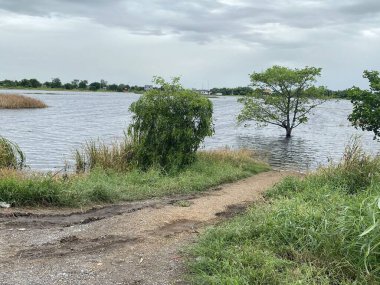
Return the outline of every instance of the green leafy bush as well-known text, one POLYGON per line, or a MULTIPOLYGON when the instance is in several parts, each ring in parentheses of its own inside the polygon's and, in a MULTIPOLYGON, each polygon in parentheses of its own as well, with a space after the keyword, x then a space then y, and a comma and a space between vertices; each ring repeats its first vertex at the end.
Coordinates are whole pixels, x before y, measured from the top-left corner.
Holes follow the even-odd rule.
POLYGON ((367 78, 370 84, 370 90, 361 90, 360 88, 354 87, 349 90, 349 94, 351 101, 353 105, 353 110, 348 119, 356 128, 360 128, 364 131, 372 131, 374 134, 374 139, 380 139, 380 75, 379 71, 369 71, 365 70, 362 78, 367 78))
POLYGON ((167 83, 161 77, 157 77, 153 80, 160 88, 151 90, 142 95, 139 100, 131 105, 130 110, 134 113, 131 124, 128 131, 133 141, 135 158, 138 167, 142 169, 147 169, 153 165, 162 167, 165 170, 174 170, 179 169, 193 162, 196 157, 196 152, 204 138, 213 134, 212 114, 213 110, 211 101, 207 98, 193 91, 185 89, 179 84, 179 78, 174 78, 171 83, 167 83))

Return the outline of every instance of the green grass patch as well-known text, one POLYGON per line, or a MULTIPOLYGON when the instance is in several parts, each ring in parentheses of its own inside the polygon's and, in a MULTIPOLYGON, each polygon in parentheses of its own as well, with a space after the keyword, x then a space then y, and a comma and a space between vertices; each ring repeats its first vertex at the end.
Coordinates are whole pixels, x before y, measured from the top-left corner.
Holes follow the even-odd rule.
POLYGON ((97 203, 109 203, 119 201, 131 201, 176 194, 188 194, 203 191, 220 184, 234 181, 270 169, 267 165, 257 161, 249 151, 224 151, 202 152, 197 153, 197 160, 190 166, 179 172, 171 174, 164 174, 160 169, 151 169, 145 172, 134 169, 127 172, 120 172, 95 168, 90 173, 69 176, 68 178, 37 174, 27 174, 22 172, 6 171, 0 171, 0 201, 10 202, 17 206, 79 206, 97 203))
POLYGON ((195 284, 369 284, 380 284, 380 158, 370 158, 353 145, 347 149, 344 159, 339 165, 328 167, 304 178, 287 178, 268 192, 266 201, 255 205, 244 215, 210 229, 200 237, 199 242, 189 250, 190 254, 189 263, 190 276, 195 284))

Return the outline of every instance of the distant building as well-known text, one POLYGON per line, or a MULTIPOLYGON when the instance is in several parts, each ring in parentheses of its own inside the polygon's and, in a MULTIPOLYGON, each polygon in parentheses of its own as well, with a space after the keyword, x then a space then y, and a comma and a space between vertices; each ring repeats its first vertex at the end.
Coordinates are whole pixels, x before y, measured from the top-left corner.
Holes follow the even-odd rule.
POLYGON ((202 89, 201 90, 197 90, 195 91, 202 95, 210 95, 211 94, 210 90, 202 89))
POLYGON ((152 90, 153 89, 153 85, 145 85, 144 88, 145 91, 152 90))

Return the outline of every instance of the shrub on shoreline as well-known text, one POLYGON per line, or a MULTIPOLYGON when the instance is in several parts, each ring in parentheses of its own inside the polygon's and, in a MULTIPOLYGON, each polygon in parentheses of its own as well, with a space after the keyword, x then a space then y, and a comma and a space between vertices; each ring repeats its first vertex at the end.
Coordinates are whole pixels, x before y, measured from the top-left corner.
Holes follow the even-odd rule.
POLYGON ((141 169, 147 169, 153 166, 157 166, 162 168, 166 171, 175 171, 193 163, 196 157, 196 152, 206 136, 211 136, 213 132, 212 116, 213 110, 212 102, 207 98, 191 90, 184 89, 179 82, 179 78, 174 78, 170 84, 163 79, 157 76, 154 81, 161 88, 150 90, 142 95, 138 101, 131 104, 130 111, 133 113, 132 122, 129 127, 128 132, 132 140, 135 154, 135 159, 137 166, 141 169))
POLYGON ((0 109, 15 109, 36 108, 46 108, 47 106, 46 104, 41 101, 37 99, 21 95, 11 94, 0 94, 0 109))
POLYGON ((129 126, 128 131, 121 142, 115 142, 109 145, 101 141, 90 140, 81 148, 76 150, 75 154, 76 168, 77 173, 90 171, 96 168, 100 168, 104 170, 113 170, 119 172, 127 172, 133 169, 147 170, 153 168, 161 169, 162 172, 174 173, 194 163, 197 157, 196 153, 201 143, 205 137, 213 134, 212 114, 213 110, 211 101, 203 96, 191 90, 184 89, 179 83, 179 78, 174 78, 170 84, 159 77, 155 77, 155 82, 162 87, 147 92, 131 105, 129 110, 133 112, 132 122, 129 126))

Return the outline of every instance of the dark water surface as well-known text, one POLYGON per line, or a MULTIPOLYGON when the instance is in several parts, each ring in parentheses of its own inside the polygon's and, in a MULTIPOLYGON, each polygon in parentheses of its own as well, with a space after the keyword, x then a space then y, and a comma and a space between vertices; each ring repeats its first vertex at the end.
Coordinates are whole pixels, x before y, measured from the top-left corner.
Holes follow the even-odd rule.
MULTIPOLYGON (((17 91, 13 90, 0 92, 24 94, 40 99, 50 107, 45 109, 25 110, 0 110, 0 135, 18 143, 27 156, 27 163, 32 169, 45 170, 54 170, 62 168, 65 161, 72 163, 72 157, 73 151, 87 140, 99 138, 109 141, 123 137, 123 129, 128 126, 131 116, 128 110, 131 103, 139 98, 139 95, 128 93, 111 93, 31 91, 17 91)), ((273 126, 258 128, 253 123, 250 127, 238 126, 235 119, 241 108, 236 97, 211 98, 214 105, 215 136, 206 139, 203 148, 208 149, 214 149, 223 147, 238 148, 248 148, 258 150, 275 167, 284 169, 309 170, 325 164, 330 160, 338 160, 341 156, 345 146, 353 134, 360 134, 365 151, 375 154, 380 151, 380 143, 373 141, 371 133, 355 130, 346 119, 352 107, 350 102, 345 100, 331 100, 318 107, 306 125, 302 125, 295 129, 291 140, 284 138, 285 133, 283 129, 273 126)))

